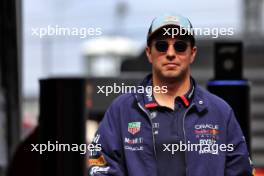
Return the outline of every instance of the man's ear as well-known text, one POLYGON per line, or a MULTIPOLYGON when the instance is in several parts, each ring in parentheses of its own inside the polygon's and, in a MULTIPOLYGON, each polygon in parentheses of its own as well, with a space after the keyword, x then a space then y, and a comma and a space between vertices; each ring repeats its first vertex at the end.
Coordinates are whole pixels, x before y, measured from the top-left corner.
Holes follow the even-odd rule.
POLYGON ((191 50, 191 58, 190 63, 193 63, 195 59, 195 57, 197 53, 197 48, 195 45, 191 50))
POLYGON ((149 46, 148 46, 145 48, 145 52, 149 62, 152 63, 151 52, 151 50, 149 46))

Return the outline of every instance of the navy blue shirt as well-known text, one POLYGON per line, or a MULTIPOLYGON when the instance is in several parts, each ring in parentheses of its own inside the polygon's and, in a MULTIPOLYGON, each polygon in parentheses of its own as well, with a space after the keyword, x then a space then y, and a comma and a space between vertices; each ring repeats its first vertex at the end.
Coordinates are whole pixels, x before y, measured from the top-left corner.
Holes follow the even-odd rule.
MULTIPOLYGON (((175 104, 174 111, 170 108, 164 106, 160 106, 156 101, 153 94, 145 94, 145 107, 148 108, 152 115, 152 119, 153 129, 155 137, 155 146, 156 150, 157 160, 158 176, 185 176, 186 174, 185 156, 185 152, 177 150, 174 154, 168 151, 164 151, 164 144, 180 144, 180 141, 185 144, 184 133, 184 114, 188 106, 190 105, 195 87, 192 78, 191 80, 191 85, 189 91, 184 95, 175 98, 175 104)), ((152 85, 151 80, 148 84, 148 87, 152 85)))

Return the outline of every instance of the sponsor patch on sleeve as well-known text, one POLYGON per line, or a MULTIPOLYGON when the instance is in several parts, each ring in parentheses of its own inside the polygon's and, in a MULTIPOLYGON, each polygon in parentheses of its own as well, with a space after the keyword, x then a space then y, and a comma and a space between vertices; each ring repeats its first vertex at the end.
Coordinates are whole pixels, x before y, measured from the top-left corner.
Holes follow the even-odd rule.
POLYGON ((106 161, 103 155, 98 156, 100 157, 94 158, 89 158, 88 161, 88 165, 91 166, 102 166, 106 165, 107 162, 106 161))

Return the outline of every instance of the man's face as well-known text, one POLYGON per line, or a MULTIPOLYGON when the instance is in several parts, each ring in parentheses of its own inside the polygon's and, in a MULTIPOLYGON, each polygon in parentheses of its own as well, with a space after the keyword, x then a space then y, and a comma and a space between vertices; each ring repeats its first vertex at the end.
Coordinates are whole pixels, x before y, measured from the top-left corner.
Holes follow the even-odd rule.
POLYGON ((149 62, 152 63, 152 69, 154 74, 155 74, 162 79, 180 79, 189 74, 189 66, 194 60, 197 51, 197 47, 191 47, 191 45, 189 41, 184 41, 176 38, 162 37, 164 38, 157 39, 153 39, 149 47, 146 48, 146 52, 149 62), (183 47, 183 42, 187 45, 186 50, 182 51, 176 51, 174 47, 175 42, 178 42, 178 47, 183 47), (163 50, 164 50, 164 46, 167 42, 168 47, 166 51, 157 51, 160 50, 155 46, 159 45, 163 45, 163 50))

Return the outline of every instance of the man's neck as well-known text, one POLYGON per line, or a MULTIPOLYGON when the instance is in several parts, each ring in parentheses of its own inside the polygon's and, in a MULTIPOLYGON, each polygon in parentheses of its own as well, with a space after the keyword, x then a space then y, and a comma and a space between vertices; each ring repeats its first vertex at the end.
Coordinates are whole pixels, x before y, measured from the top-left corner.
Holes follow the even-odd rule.
POLYGON ((153 92, 153 94, 156 100, 160 105, 168 107, 172 109, 174 109, 174 101, 177 96, 180 96, 186 94, 190 88, 190 76, 188 73, 186 76, 181 79, 169 80, 169 81, 158 79, 154 74, 152 78, 153 82, 153 86, 160 86, 158 87, 166 86, 167 88, 167 92, 165 93, 157 93, 153 92))

